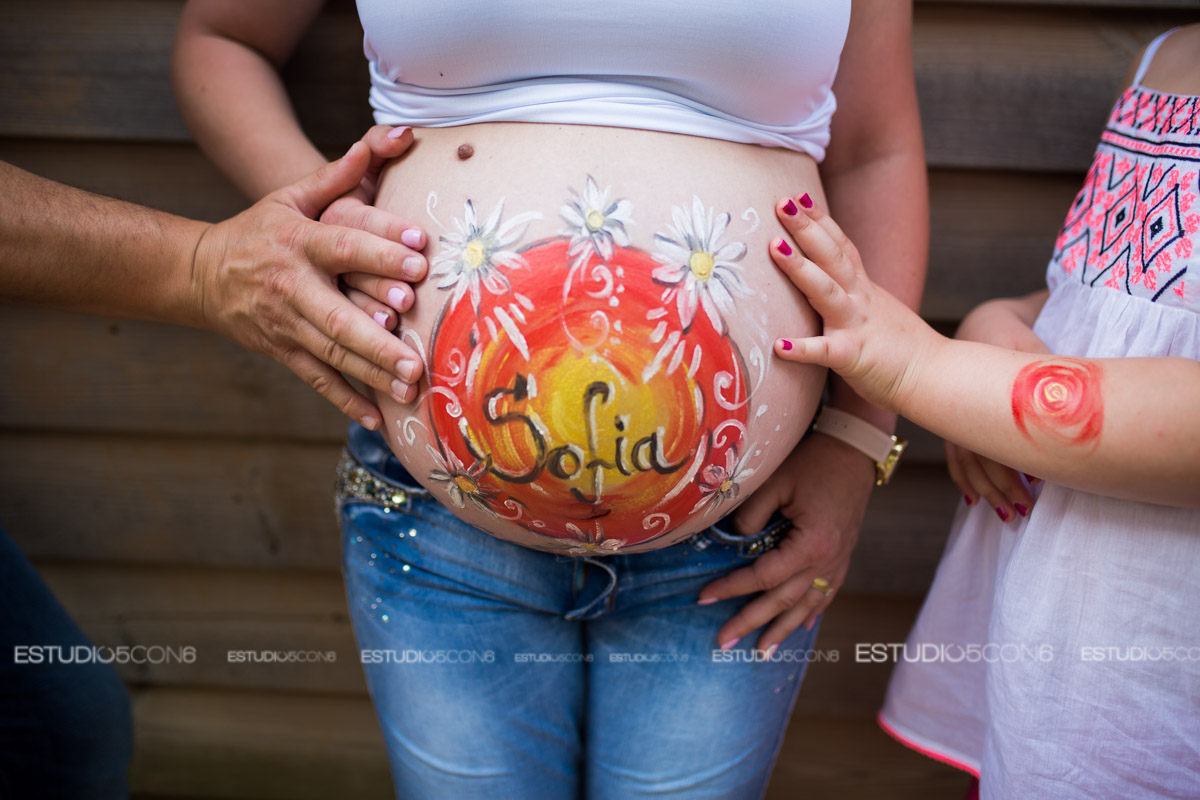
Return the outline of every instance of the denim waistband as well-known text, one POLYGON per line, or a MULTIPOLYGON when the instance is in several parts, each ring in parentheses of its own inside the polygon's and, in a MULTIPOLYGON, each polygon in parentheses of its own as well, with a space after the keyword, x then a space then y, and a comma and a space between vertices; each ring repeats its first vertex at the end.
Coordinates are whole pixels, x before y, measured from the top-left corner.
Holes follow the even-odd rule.
MULTIPOLYGON (((351 423, 346 448, 338 468, 338 497, 351 497, 387 507, 403 508, 414 498, 433 498, 430 492, 419 485, 387 445, 382 435, 351 423)), ((776 511, 761 531, 748 535, 740 535, 732 532, 730 514, 682 542, 701 550, 715 544, 739 547, 739 555, 755 556, 774 548, 791 526, 790 520, 776 511)))

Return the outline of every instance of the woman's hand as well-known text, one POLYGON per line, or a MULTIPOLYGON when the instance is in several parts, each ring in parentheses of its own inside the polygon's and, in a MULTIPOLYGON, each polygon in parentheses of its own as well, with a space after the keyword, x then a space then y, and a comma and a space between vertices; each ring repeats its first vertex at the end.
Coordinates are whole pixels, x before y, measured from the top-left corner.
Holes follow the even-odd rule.
POLYGON ((343 291, 349 299, 390 330, 395 328, 397 320, 394 312, 403 313, 411 307, 415 295, 408 284, 421 280, 427 272, 427 261, 421 253, 428 240, 422 229, 396 215, 374 206, 380 173, 386 162, 404 153, 413 143, 412 128, 377 125, 368 130, 362 140, 371 150, 371 160, 367 170, 359 184, 329 205, 319 219, 325 223, 360 229, 395 242, 405 249, 402 279, 397 280, 390 276, 361 272, 350 272, 341 276, 343 291))
POLYGON ((824 612, 843 583, 875 478, 874 467, 861 453, 830 437, 816 434, 803 439, 784 462, 735 514, 734 525, 738 532, 746 536, 762 529, 775 511, 780 510, 794 525, 777 547, 763 554, 751 565, 712 582, 701 590, 699 602, 705 603, 762 591, 720 628, 717 640, 723 650, 733 647, 741 637, 761 626, 766 626, 755 646, 769 652, 802 624, 811 629, 819 615, 824 612), (828 594, 812 586, 818 577, 830 584, 828 594))
POLYGON ((337 277, 346 272, 365 272, 399 281, 408 278, 403 262, 412 255, 412 249, 367 232, 314 221, 335 200, 360 187, 374 159, 371 150, 360 141, 347 154, 299 182, 269 194, 245 212, 206 229, 195 249, 190 280, 195 302, 206 325, 247 349, 267 354, 292 370, 351 418, 374 430, 382 418, 376 406, 349 385, 341 371, 406 403, 413 399, 422 368, 418 354, 359 310, 337 290, 337 277))

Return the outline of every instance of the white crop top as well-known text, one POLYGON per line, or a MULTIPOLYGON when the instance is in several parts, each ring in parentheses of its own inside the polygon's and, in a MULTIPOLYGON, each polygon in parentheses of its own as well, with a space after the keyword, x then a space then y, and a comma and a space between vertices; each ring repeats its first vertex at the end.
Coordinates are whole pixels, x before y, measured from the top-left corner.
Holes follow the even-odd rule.
POLYGON ((372 83, 370 99, 378 123, 439 128, 499 120, 639 128, 793 149, 823 159, 836 102, 831 90, 849 23, 851 0, 580 0, 357 0, 372 83))

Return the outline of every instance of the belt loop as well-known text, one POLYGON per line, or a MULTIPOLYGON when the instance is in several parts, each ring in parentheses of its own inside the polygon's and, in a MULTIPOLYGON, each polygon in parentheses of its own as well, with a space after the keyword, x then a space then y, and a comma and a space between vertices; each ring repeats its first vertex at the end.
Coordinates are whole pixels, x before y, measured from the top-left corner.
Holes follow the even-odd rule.
POLYGON ((597 597, 581 608, 575 609, 565 614, 564 618, 572 621, 592 619, 611 611, 615 603, 615 590, 617 583, 617 575, 616 570, 602 559, 590 557, 582 557, 577 560, 584 566, 591 565, 598 567, 607 573, 609 580, 608 586, 597 597), (604 602, 604 607, 594 613, 590 613, 600 602, 604 602))

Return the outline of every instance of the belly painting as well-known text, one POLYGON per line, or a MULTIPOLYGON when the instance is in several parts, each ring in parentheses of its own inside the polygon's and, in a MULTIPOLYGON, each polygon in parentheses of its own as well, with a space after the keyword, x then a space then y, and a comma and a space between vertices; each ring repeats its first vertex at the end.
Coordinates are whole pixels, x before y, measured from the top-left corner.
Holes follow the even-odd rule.
MULTIPOLYGON (((436 190, 426 195, 431 273, 417 293, 425 317, 405 318, 401 336, 422 353, 427 373, 415 405, 387 407, 392 447, 416 478, 461 517, 496 535, 536 548, 569 553, 611 553, 663 546, 714 522, 754 489, 790 450, 811 414, 821 382, 805 371, 800 399, 773 403, 762 390, 768 379, 794 365, 770 363, 773 332, 766 322, 775 304, 747 269, 748 239, 763 224, 753 209, 738 218, 694 194, 669 207, 659 219, 643 216, 628 197, 588 174, 574 188, 563 187, 557 209, 543 201, 521 206, 505 195, 482 201, 469 196, 454 210, 439 210, 436 190)), ((807 317, 798 316, 786 331, 805 326, 807 317)))

